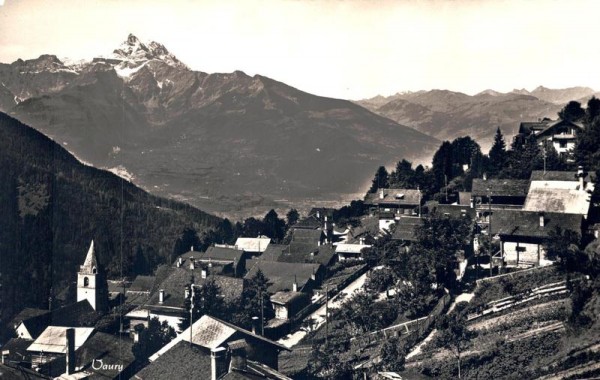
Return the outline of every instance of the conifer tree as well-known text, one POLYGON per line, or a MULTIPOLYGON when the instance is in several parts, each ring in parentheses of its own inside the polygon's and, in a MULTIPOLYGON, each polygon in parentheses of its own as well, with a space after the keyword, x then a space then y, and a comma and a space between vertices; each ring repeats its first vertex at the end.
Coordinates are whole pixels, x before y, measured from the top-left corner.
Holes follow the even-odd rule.
POLYGON ((501 170, 505 163, 506 159, 506 144, 502 133, 499 127, 498 127, 494 138, 494 142, 488 154, 490 161, 489 174, 497 174, 501 170))

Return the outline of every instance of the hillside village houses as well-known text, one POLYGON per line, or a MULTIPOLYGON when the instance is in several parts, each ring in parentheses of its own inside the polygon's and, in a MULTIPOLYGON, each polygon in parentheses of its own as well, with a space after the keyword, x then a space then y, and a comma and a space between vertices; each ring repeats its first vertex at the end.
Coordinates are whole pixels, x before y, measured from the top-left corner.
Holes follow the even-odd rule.
POLYGON ((575 147, 577 133, 585 127, 582 122, 578 120, 574 121, 558 119, 559 120, 551 120, 546 118, 535 122, 522 122, 519 127, 515 140, 523 144, 526 138, 533 135, 538 143, 543 146, 546 143, 550 144, 556 151, 560 155, 566 154, 573 151, 575 147))

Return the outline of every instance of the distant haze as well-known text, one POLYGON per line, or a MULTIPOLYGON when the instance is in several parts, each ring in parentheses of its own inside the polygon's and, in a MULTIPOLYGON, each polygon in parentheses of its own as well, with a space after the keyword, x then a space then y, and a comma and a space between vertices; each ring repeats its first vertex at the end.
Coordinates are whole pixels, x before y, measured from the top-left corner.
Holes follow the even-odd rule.
POLYGON ((250 75, 263 74, 314 94, 349 99, 358 99, 410 90, 447 89, 473 94, 489 88, 504 92, 517 88, 588 86, 600 90, 600 76, 596 75, 600 52, 595 42, 600 30, 600 2, 548 0, 532 1, 362 1, 269 1, 249 0, 230 2, 217 1, 101 0, 0 0, 0 62, 11 62, 19 58, 30 59, 46 52, 77 59, 107 54, 131 32, 143 39, 161 42, 192 69, 210 72, 244 71, 250 75))

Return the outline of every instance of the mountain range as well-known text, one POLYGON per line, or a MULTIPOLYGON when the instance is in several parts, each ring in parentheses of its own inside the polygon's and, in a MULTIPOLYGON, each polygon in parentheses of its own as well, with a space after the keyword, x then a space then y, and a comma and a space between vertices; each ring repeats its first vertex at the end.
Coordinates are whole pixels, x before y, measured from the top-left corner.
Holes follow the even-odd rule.
POLYGON ((589 87, 575 87, 563 89, 550 89, 541 86, 530 92, 524 89, 503 93, 489 89, 472 96, 463 93, 444 90, 437 90, 400 93, 388 97, 378 96, 373 98, 357 101, 357 103, 374 112, 442 140, 451 140, 460 136, 470 136, 479 142, 485 152, 490 148, 496 128, 500 127, 508 142, 517 131, 520 121, 534 121, 546 117, 555 119, 559 110, 570 100, 577 100, 585 104, 590 97, 597 93, 589 87))
POLYGON ((57 300, 64 289, 76 279, 76 272, 84 260, 90 241, 94 241, 99 262, 113 278, 150 273, 156 265, 172 260, 179 238, 182 242, 185 231, 196 231, 202 240, 203 233, 214 229, 222 220, 183 203, 156 197, 111 173, 82 164, 66 150, 41 133, 5 114, 0 113, 0 220, 0 326, 5 326, 11 316, 25 307, 47 308, 50 295, 57 300))
POLYGON ((319 201, 335 201, 354 198, 357 193, 364 193, 377 167, 382 164, 392 164, 402 158, 427 160, 439 143, 437 139, 374 113, 350 101, 315 96, 261 75, 249 76, 242 72, 208 74, 190 69, 158 42, 144 43, 131 34, 112 54, 85 62, 67 63, 52 55, 0 65, 0 109, 41 131, 61 144, 83 161, 118 173, 153 193, 185 201, 211 212, 243 215, 256 214, 272 207, 307 204, 319 201))

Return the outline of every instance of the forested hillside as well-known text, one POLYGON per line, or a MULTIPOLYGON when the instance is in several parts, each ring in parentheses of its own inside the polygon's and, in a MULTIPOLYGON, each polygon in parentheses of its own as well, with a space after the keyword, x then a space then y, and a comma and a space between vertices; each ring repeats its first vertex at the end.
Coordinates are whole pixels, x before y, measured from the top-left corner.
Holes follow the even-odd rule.
POLYGON ((187 237, 197 232, 201 241, 205 232, 219 224, 220 219, 187 205, 153 196, 111 173, 84 165, 56 143, 35 130, 0 112, 0 318, 4 321, 25 306, 46 308, 49 296, 56 296, 71 282, 75 281, 75 275, 84 258, 91 240, 94 240, 100 263, 113 276, 132 275, 151 271, 156 265, 170 260, 172 255, 182 248, 184 232, 187 237))

